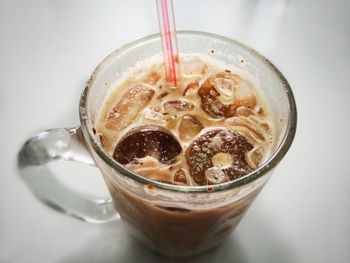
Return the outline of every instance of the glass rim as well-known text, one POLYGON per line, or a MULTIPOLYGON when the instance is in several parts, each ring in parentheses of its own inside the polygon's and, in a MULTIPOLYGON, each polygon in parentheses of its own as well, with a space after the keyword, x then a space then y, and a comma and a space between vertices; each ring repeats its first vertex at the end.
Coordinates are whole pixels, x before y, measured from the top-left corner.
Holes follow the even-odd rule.
POLYGON ((247 51, 260 60, 269 68, 273 71, 280 80, 287 95, 290 111, 288 116, 287 127, 286 131, 280 143, 271 156, 257 169, 246 175, 234 180, 214 185, 196 186, 186 186, 169 184, 152 180, 132 172, 116 161, 100 146, 89 123, 87 105, 89 96, 93 83, 101 68, 113 58, 128 49, 138 45, 160 37, 159 33, 152 34, 138 39, 121 46, 110 54, 95 68, 82 93, 79 105, 79 114, 81 125, 85 140, 92 145, 92 147, 101 159, 117 172, 138 182, 145 185, 151 185, 156 188, 178 192, 205 193, 232 189, 249 183, 267 174, 280 162, 288 151, 292 143, 295 136, 297 123, 297 111, 294 96, 291 88, 288 82, 279 70, 265 57, 253 49, 235 40, 222 36, 216 34, 199 31, 177 30, 177 36, 189 35, 194 36, 205 36, 224 41, 237 46, 247 51))

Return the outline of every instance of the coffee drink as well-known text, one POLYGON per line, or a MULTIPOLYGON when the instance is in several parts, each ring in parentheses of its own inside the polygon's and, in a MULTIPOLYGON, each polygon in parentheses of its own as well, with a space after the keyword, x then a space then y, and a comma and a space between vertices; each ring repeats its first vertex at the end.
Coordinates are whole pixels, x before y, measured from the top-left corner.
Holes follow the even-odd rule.
MULTIPOLYGON (((176 87, 166 82, 160 57, 153 57, 126 71, 124 76, 112 87, 102 107, 94 128, 102 146, 115 160, 137 174, 155 181, 182 186, 208 186, 228 182, 246 175, 258 168, 269 155, 273 142, 273 130, 271 115, 260 90, 252 77, 240 70, 230 67, 207 57, 193 54, 181 56, 181 76, 176 87)), ((256 189, 235 202, 223 202, 221 206, 202 208, 198 209, 195 205, 190 209, 158 204, 143 199, 122 187, 106 176, 105 178, 117 210, 130 227, 132 233, 152 248, 166 255, 182 257, 198 253, 216 245, 233 230, 244 214, 250 204, 261 188, 256 189)))
POLYGON ((270 119, 271 115, 253 79, 245 74, 202 56, 189 55, 182 58, 182 73, 178 86, 174 87, 166 82, 161 61, 153 59, 130 70, 129 75, 112 89, 103 106, 96 126, 96 130, 103 146, 113 157, 117 161, 135 173, 151 179, 172 184, 187 185, 202 185, 223 183, 243 176, 258 168, 268 155, 273 141, 273 131, 270 119))

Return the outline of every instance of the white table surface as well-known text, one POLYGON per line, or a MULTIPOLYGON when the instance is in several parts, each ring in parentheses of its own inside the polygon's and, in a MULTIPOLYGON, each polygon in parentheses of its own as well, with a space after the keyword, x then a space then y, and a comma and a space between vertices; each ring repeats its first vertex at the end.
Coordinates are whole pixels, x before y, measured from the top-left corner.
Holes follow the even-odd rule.
MULTIPOLYGON (((350 85, 350 1, 247 0, 227 1, 222 0, 192 1, 176 0, 175 9, 178 29, 189 29, 213 32, 233 38, 255 48, 271 60, 284 74, 294 90, 299 114, 297 135, 291 149, 232 236, 221 246, 203 255, 186 261, 200 262, 350 262, 350 85)), ((33 132, 56 127, 70 127, 78 124, 78 100, 83 87, 93 69, 103 58, 117 47, 134 39, 158 31, 158 26, 154 1, 135 0, 131 1, 43 0, 20 1, 0 0, 0 7, 0 247, 0 262, 166 262, 171 260, 160 257, 146 249, 130 237, 120 221, 106 224, 90 224, 65 215, 53 210, 37 200, 19 175, 16 166, 16 156, 21 145, 33 132)), ((89 173, 101 184, 101 179, 96 169, 90 167, 89 173)), ((68 178, 78 181, 74 172, 67 171, 68 178)))

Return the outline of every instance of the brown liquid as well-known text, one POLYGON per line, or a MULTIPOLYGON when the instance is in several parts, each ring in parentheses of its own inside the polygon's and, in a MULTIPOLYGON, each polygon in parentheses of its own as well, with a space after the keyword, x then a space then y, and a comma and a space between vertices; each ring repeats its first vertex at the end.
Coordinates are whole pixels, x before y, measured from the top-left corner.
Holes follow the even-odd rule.
MULTIPOLYGON (((238 176, 234 165, 243 163, 244 167, 239 171, 248 172, 257 168, 269 154, 273 134, 269 112, 253 82, 246 76, 227 67, 196 58, 188 58, 188 62, 181 63, 183 71, 182 78, 178 87, 172 87, 165 83, 162 73, 162 66, 159 62, 149 63, 146 71, 134 70, 111 91, 102 108, 95 126, 103 147, 129 169, 148 178, 172 184, 184 185, 213 184, 231 180, 238 176), (246 93, 235 94, 222 83, 218 107, 204 108, 202 99, 198 93, 200 88, 211 75, 221 73, 234 74, 238 79, 236 84, 245 87, 246 93), (150 131, 139 136, 132 130, 145 125, 151 125, 150 131), (125 158, 144 154, 151 155, 141 158, 125 158), (206 133, 208 138, 208 143, 200 140, 206 133), (152 143, 149 139, 161 140, 161 143, 152 143), (205 160, 204 151, 210 158, 205 160), (178 103, 179 99, 189 104, 178 103), (153 124, 162 127, 153 129, 153 124), (234 109, 228 105, 237 104, 234 109), (176 145, 174 140, 179 143, 180 149, 176 145), (138 148, 134 153, 132 147, 138 148), (224 146, 231 145, 228 150, 224 146), (119 151, 114 149, 119 145, 119 151), (162 131, 166 129, 169 133, 162 131)), ((264 182, 244 193, 237 192, 238 197, 223 198, 225 204, 219 202, 214 206, 207 206, 205 202, 197 206, 192 206, 186 201, 172 202, 168 204, 159 201, 164 192, 154 195, 135 191, 121 182, 105 175, 106 182, 114 201, 117 210, 130 227, 130 231, 152 249, 169 256, 182 257, 199 253, 216 245, 232 232, 261 188, 264 182)), ((203 198, 198 194, 197 201, 203 198)), ((207 99, 214 98, 209 94, 207 99)))
POLYGON ((209 209, 192 210, 180 207, 156 205, 152 202, 147 201, 129 192, 110 181, 108 185, 114 201, 115 201, 115 206, 121 217, 127 224, 131 233, 150 248, 164 255, 174 257, 184 257, 197 254, 202 252, 217 245, 229 235, 240 221, 246 212, 252 202, 262 188, 258 188, 241 199, 228 205, 209 209))

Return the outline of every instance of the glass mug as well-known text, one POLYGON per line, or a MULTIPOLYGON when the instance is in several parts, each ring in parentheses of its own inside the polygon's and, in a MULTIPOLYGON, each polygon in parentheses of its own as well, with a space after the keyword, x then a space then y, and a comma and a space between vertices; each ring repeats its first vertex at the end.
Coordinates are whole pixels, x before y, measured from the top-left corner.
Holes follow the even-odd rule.
POLYGON ((175 257, 184 257, 200 253, 218 244, 229 235, 241 219, 256 196, 270 177, 273 169, 282 159, 288 150, 295 135, 297 118, 296 107, 292 91, 288 83, 276 67, 254 50, 228 38, 208 33, 191 31, 179 31, 177 36, 180 54, 197 53, 210 56, 231 66, 242 69, 250 74, 258 81, 273 115, 276 143, 271 155, 263 165, 249 174, 233 181, 209 186, 186 186, 172 185, 150 180, 126 169, 112 158, 101 146, 94 132, 93 125, 110 87, 126 69, 151 56, 161 53, 161 44, 159 34, 154 34, 125 45, 111 54, 95 69, 82 94, 79 105, 80 127, 69 129, 53 129, 36 134, 24 144, 19 154, 19 166, 22 171, 26 171, 24 178, 36 195, 48 204, 69 214, 93 222, 102 222, 112 220, 120 216, 126 223, 131 233, 153 250, 165 255, 175 257), (45 165, 53 160, 76 161, 97 166, 101 172, 112 198, 102 199, 92 199, 65 188, 46 173, 45 165))

